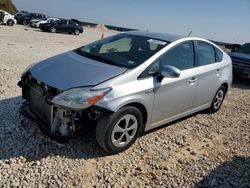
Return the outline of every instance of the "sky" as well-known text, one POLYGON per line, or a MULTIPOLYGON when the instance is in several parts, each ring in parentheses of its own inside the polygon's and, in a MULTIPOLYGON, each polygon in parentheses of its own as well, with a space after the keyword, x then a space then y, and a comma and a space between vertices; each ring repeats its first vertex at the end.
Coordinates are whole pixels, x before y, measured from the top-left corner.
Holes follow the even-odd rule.
POLYGON ((18 10, 23 10, 42 13, 46 14, 50 16, 65 18, 75 18, 87 22, 102 23, 110 25, 132 28, 148 31, 180 35, 187 35, 191 30, 192 32, 191 36, 200 37, 223 42, 236 43, 242 43, 250 42, 250 0, 122 0, 67 0, 13 0, 18 10))

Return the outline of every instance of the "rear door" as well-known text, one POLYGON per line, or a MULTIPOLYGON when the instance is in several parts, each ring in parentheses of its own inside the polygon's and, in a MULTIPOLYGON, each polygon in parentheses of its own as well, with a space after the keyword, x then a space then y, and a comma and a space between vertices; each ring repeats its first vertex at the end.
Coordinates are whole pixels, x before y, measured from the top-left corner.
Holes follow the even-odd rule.
POLYGON ((76 28, 76 24, 74 22, 70 21, 68 21, 68 31, 71 32, 75 32, 76 28))
POLYGON ((213 99, 216 92, 220 85, 221 67, 221 66, 220 62, 217 62, 215 47, 212 45, 206 42, 202 41, 198 41, 196 42, 195 43, 196 49, 196 53, 198 65, 199 74, 197 78, 197 95, 196 99, 194 103, 194 107, 199 107, 204 105, 208 105, 213 99))

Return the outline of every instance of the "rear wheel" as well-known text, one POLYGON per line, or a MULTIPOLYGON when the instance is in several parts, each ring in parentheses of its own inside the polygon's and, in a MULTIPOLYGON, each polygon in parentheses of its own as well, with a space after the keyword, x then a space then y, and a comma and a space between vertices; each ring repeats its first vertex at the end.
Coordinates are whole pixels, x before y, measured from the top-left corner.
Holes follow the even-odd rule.
POLYGON ((136 140, 140 133, 142 128, 142 115, 140 111, 136 108, 134 107, 124 107, 117 112, 111 115, 105 115, 101 116, 97 124, 96 131, 96 138, 98 143, 105 151, 109 153, 114 154, 124 151, 130 147, 136 140))
POLYGON ((56 28, 54 27, 52 27, 51 30, 52 33, 56 33, 56 28))
POLYGON ((79 35, 80 33, 80 31, 79 30, 75 30, 75 35, 79 35))
POLYGON ((12 20, 8 20, 7 23, 8 26, 13 26, 14 25, 14 21, 12 20))
POLYGON ((224 86, 221 86, 217 91, 211 105, 209 109, 209 112, 212 113, 217 112, 220 108, 223 102, 226 92, 226 90, 224 86))

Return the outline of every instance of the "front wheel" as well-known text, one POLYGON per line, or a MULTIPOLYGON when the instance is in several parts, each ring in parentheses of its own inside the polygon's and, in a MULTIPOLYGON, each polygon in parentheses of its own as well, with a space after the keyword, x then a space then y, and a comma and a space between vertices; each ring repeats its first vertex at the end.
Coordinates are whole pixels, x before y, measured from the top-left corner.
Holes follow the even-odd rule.
POLYGON ((7 23, 8 26, 13 26, 14 25, 14 21, 12 20, 8 20, 7 23))
POLYGON ((210 113, 214 113, 218 111, 220 108, 223 102, 224 98, 226 94, 226 90, 224 86, 221 86, 217 91, 211 105, 209 109, 208 109, 210 113))
POLYGON ((105 115, 101 116, 97 124, 96 131, 96 138, 99 145, 107 152, 111 154, 114 154, 125 151, 127 149, 135 142, 141 131, 142 127, 142 115, 141 113, 137 108, 128 106, 121 109, 117 112, 111 115, 105 115))

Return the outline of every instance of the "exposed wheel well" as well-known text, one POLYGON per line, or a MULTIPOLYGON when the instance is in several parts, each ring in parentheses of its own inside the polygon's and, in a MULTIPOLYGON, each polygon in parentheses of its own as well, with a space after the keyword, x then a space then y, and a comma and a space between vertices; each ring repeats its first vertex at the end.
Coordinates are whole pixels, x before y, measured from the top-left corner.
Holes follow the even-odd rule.
MULTIPOLYGON (((122 107, 122 108, 126 106, 132 106, 138 108, 142 114, 143 120, 143 126, 145 126, 146 125, 148 116, 147 111, 144 105, 140 103, 135 103, 137 102, 133 103, 130 103, 122 107)), ((143 127, 142 131, 144 131, 144 128, 146 127, 143 127)))
POLYGON ((228 84, 227 83, 223 83, 222 86, 224 86, 226 90, 226 94, 228 90, 228 84))

